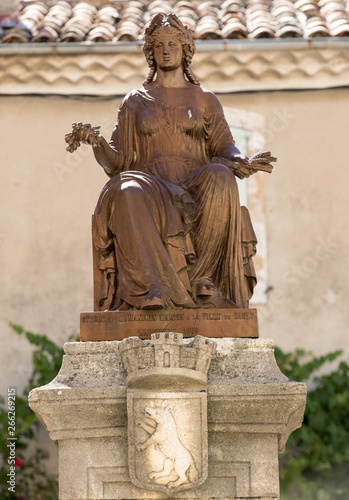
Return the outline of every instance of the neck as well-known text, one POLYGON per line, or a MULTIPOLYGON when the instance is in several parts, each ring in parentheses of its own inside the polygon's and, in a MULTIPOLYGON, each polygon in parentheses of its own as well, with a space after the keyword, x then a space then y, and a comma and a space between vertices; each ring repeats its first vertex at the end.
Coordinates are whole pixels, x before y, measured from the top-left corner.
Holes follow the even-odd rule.
POLYGON ((157 87, 174 88, 184 87, 188 84, 184 76, 183 69, 182 67, 178 68, 179 69, 168 71, 163 71, 160 69, 157 70, 157 74, 155 82, 157 87))

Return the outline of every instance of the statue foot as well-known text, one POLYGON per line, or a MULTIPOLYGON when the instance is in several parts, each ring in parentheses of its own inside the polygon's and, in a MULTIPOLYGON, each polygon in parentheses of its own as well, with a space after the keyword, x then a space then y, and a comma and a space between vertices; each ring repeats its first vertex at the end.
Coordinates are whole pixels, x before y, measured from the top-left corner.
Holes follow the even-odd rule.
POLYGON ((232 301, 221 296, 216 295, 212 295, 212 296, 203 297, 199 297, 199 298, 198 302, 202 308, 213 308, 220 309, 237 308, 241 308, 237 304, 232 301))
POLYGON ((194 287, 195 293, 199 306, 205 308, 215 308, 219 309, 232 308, 240 308, 237 304, 230 300, 223 297, 221 293, 218 289, 214 284, 210 278, 203 277, 195 282, 194 287))
POLYGON ((161 309, 165 307, 165 305, 161 294, 159 288, 154 288, 156 289, 151 290, 148 294, 141 302, 141 308, 142 310, 151 309, 161 309))
POLYGON ((219 291, 210 278, 207 278, 203 277, 198 280, 194 283, 194 287, 195 296, 198 297, 217 296, 219 295, 219 291))
POLYGON ((126 302, 124 301, 123 301, 122 305, 115 310, 120 311, 124 311, 133 309, 133 306, 132 306, 126 302))

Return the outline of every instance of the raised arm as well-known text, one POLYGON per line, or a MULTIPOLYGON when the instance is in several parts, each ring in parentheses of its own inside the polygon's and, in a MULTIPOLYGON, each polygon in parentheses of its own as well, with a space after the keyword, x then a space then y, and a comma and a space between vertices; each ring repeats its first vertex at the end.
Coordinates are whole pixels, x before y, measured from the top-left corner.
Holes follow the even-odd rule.
POLYGON ((101 138, 97 145, 93 147, 94 155, 97 161, 102 167, 108 176, 112 177, 121 171, 122 166, 121 163, 121 157, 118 151, 114 148, 101 136, 101 138))
POLYGON ((86 124, 80 123, 73 123, 71 133, 66 134, 65 140, 68 145, 66 149, 72 153, 79 147, 81 143, 92 145, 94 154, 97 161, 102 167, 108 176, 112 177, 118 173, 121 169, 121 161, 119 152, 108 144, 104 137, 100 135, 99 126, 95 127, 88 123, 86 124))

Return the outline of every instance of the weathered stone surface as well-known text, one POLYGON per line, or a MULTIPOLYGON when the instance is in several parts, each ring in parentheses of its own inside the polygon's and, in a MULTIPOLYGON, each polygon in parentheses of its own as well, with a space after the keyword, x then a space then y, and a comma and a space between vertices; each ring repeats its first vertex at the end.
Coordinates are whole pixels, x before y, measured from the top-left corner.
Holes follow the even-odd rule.
POLYGON ((128 415, 128 465, 130 477, 133 484, 152 492, 159 491, 172 496, 182 491, 196 488, 206 481, 208 472, 207 439, 207 396, 206 391, 181 391, 171 392, 157 391, 151 391, 129 391, 127 395, 128 415))
MULTIPOLYGON (((274 500, 279 498, 278 453, 283 450, 287 438, 291 432, 301 425, 305 405, 306 389, 304 384, 292 382, 279 371, 274 358, 272 341, 259 339, 213 339, 217 346, 207 377, 208 465, 208 479, 198 488, 176 492, 176 498, 210 498, 274 500)), ((51 438, 59 444, 60 500, 90 499, 131 500, 154 498, 168 498, 165 493, 146 490, 133 485, 129 478, 128 461, 126 384, 127 374, 122 364, 119 352, 121 342, 100 342, 69 343, 65 345, 65 355, 60 373, 50 384, 32 391, 29 399, 30 405, 49 430, 51 438)), ((150 346, 150 341, 144 340, 143 344, 150 346)), ((186 339, 188 346, 194 340, 186 339)))
POLYGON ((120 345, 119 351, 128 374, 127 381, 128 443, 128 467, 131 480, 134 485, 152 492, 157 491, 173 496, 182 491, 196 489, 207 480, 208 472, 207 411, 207 374, 212 356, 216 349, 216 343, 209 338, 197 336, 190 342, 184 340, 182 334, 170 332, 152 334, 150 342, 144 342, 137 338, 124 339, 120 345))

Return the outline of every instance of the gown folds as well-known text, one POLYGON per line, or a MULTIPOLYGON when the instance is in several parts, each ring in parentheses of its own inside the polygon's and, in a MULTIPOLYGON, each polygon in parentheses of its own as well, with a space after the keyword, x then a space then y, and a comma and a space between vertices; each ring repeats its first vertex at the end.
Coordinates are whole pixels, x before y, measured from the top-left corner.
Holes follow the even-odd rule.
POLYGON ((209 114, 195 106, 166 104, 154 99, 143 89, 134 91, 127 95, 120 107, 110 144, 121 156, 122 171, 110 179, 101 192, 93 218, 95 310, 117 309, 124 303, 137 309, 142 308, 142 301, 153 289, 160 293, 166 308, 197 307, 196 285, 204 280, 216 286, 220 295, 242 307, 247 307, 256 282, 252 260, 257 242, 246 207, 240 207, 237 183, 234 175, 226 166, 219 163, 211 163, 211 159, 220 155, 221 150, 234 141, 223 113, 209 114))

